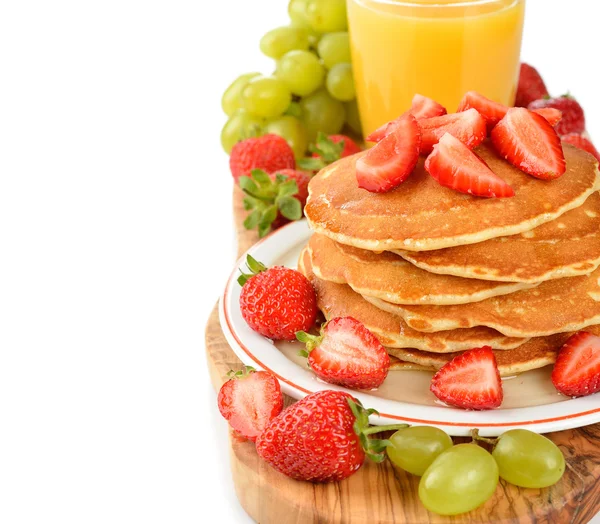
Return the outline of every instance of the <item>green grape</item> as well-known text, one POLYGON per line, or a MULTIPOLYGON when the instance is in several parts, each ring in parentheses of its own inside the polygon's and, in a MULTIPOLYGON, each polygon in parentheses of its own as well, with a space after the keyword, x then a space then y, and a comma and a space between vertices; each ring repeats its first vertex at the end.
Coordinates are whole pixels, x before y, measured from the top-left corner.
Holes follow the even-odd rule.
POLYGON ((498 467, 491 454, 484 449, 474 444, 461 444, 448 449, 437 457, 421 478, 419 485, 419 497, 424 506, 430 511, 443 515, 455 515, 473 510, 488 500, 493 494, 498 483, 498 467))
POLYGON ((354 100, 345 104, 344 104, 346 111, 346 122, 351 129, 358 134, 362 136, 362 128, 357 102, 358 101, 354 100))
POLYGON ((308 146, 308 137, 307 132, 302 122, 292 116, 283 116, 268 122, 265 128, 265 132, 275 134, 284 138, 293 150, 296 158, 297 159, 304 157, 308 146))
POLYGON ((514 485, 527 488, 544 488, 552 485, 559 481, 565 471, 565 459, 559 448, 547 438, 527 430, 517 429, 508 431, 500 436, 492 454, 498 465, 501 478, 514 485))
POLYGON ((302 117, 302 109, 299 103, 297 102, 291 102, 284 114, 285 115, 296 117, 297 119, 301 119, 302 117))
POLYGON ((235 80, 229 86, 225 91, 222 97, 222 107, 224 112, 229 116, 233 115, 234 112, 241 108, 241 93, 250 80, 260 75, 260 73, 248 73, 240 76, 235 80))
POLYGON ((318 44, 317 51, 327 69, 331 69, 335 65, 339 63, 351 63, 351 56, 350 51, 349 36, 348 32, 336 32, 323 35, 318 44))
POLYGON ((352 69, 352 65, 347 63, 342 63, 334 65, 327 74, 326 85, 329 92, 333 97, 341 101, 347 102, 355 99, 356 95, 352 69))
POLYGON ((306 13, 308 21, 313 30, 322 33, 327 33, 341 31, 345 31, 348 27, 347 23, 346 0, 310 0, 307 5, 306 13))
POLYGON ((221 143, 225 151, 230 154, 234 145, 241 140, 255 136, 260 136, 263 131, 264 121, 251 115, 243 109, 238 109, 229 119, 224 126, 221 133, 221 143))
POLYGON ((323 83, 325 71, 318 58, 312 52, 296 50, 288 52, 278 62, 277 67, 276 76, 285 83, 292 93, 301 96, 305 96, 309 95, 318 89, 323 83))
POLYGON ((438 428, 426 426, 412 426, 397 431, 390 438, 391 445, 386 448, 387 453, 391 461, 397 466, 417 476, 422 476, 434 460, 444 451, 453 446, 452 440, 448 434, 438 428))
POLYGON ((242 106, 251 114, 258 117, 269 118, 273 118, 281 115, 287 108, 291 101, 291 94, 287 86, 282 80, 272 77, 267 77, 261 76, 252 79, 245 87, 242 92, 242 106))
POLYGON ((288 7, 288 14, 293 25, 300 27, 311 27, 307 16, 307 12, 309 0, 290 0, 288 7))
POLYGON ((263 36, 260 42, 260 50, 267 56, 276 59, 280 58, 286 53, 293 50, 307 50, 309 46, 308 31, 302 28, 296 27, 279 27, 268 32, 263 36))
POLYGON ((343 104, 331 97, 324 88, 299 101, 302 109, 303 116, 302 118, 308 132, 309 141, 313 143, 319 130, 327 135, 338 134, 344 125, 345 117, 345 110, 343 104))

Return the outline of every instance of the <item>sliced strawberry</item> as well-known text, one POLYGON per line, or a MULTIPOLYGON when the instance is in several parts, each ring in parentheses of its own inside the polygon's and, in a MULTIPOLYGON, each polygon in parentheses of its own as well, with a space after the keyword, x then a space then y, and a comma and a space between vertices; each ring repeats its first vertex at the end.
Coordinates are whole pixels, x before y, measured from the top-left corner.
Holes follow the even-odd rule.
POLYGON ((493 409, 498 407, 502 404, 503 392, 501 380, 494 354, 490 347, 486 346, 462 353, 446 364, 433 376, 430 389, 435 396, 447 404, 464 409, 479 410, 493 409))
POLYGON ((445 133, 449 133, 458 139, 472 149, 481 143, 486 137, 486 121, 476 109, 469 109, 463 112, 424 119, 418 122, 422 132, 422 137, 420 153, 426 155, 432 151, 434 146, 445 133))
POLYGON ((413 98, 410 113, 418 120, 425 118, 429 118, 437 116, 441 116, 447 114, 447 110, 440 104, 434 100, 425 96, 416 93, 413 98))
POLYGON ((309 365, 318 377, 327 382, 355 389, 371 389, 379 387, 387 376, 390 365, 389 355, 374 334, 370 331, 359 321, 351 317, 339 317, 331 320, 323 327, 319 336, 310 335, 304 332, 297 333, 297 339, 306 344, 309 365))
POLYGON ((562 111, 550 107, 546 107, 548 108, 533 109, 533 113, 534 112, 544 117, 552 127, 556 126, 562 118, 562 111))
POLYGON ((558 178, 566 172, 566 164, 560 140, 555 130, 544 117, 524 108, 511 108, 503 119, 492 129, 491 138, 497 152, 513 165, 528 174, 537 178, 548 180, 558 178))
POLYGON ((488 130, 491 130, 505 115, 508 110, 508 107, 500 103, 493 101, 474 91, 469 91, 464 96, 458 107, 457 112, 462 112, 472 108, 476 109, 485 119, 487 123, 488 130))
POLYGON ((222 415, 229 423, 232 428, 244 437, 253 441, 261 434, 268 423, 283 410, 283 397, 278 380, 270 373, 262 371, 256 372, 252 367, 246 367, 243 371, 229 372, 230 380, 223 384, 218 395, 218 406, 222 415))
POLYGON ((492 171, 482 159, 456 138, 447 132, 434 147, 433 151, 426 160, 425 165, 426 171, 443 186, 453 189, 460 192, 482 197, 511 197, 515 195, 512 188, 492 171))
POLYGON ((371 192, 386 192, 398 187, 413 171, 418 161, 421 138, 421 132, 415 118, 407 112, 396 123, 393 131, 370 150, 356 162, 356 175, 359 187, 371 192))
MULTIPOLYGON (((418 120, 444 115, 447 113, 446 109, 442 105, 431 99, 417 93, 413 98, 411 109, 408 112, 414 116, 418 120)), ((386 136, 390 134, 404 115, 404 114, 398 118, 383 125, 375 131, 368 135, 365 140, 367 141, 376 143, 380 141, 386 136)))
POLYGON ((552 382, 558 391, 567 396, 573 397, 589 395, 600 391, 600 338, 588 332, 582 331, 571 336, 560 350, 551 375, 552 382))
POLYGON ((591 141, 584 137, 576 133, 572 133, 562 137, 562 141, 573 145, 591 154, 600 162, 600 154, 591 141))

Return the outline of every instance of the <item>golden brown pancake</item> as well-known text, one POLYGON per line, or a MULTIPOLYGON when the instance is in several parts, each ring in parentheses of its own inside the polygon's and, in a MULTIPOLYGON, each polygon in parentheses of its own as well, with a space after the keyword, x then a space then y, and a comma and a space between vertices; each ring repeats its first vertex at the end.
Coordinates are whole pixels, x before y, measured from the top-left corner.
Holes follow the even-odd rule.
POLYGON ((390 354, 390 371, 433 371, 436 369, 430 366, 425 366, 409 362, 403 361, 390 354))
MULTIPOLYGON (((508 376, 539 368, 554 363, 559 350, 573 333, 564 333, 545 337, 533 338, 517 348, 507 351, 494 351, 501 376, 508 376)), ((389 354, 403 361, 411 362, 424 368, 432 368, 437 370, 462 352, 439 354, 411 349, 387 348, 389 354)), ((589 326, 586 330, 596 335, 600 335, 600 326, 589 326)))
POLYGON ((377 336, 384 346, 393 347, 411 347, 433 352, 454 352, 484 345, 488 345, 496 349, 511 349, 525 342, 524 338, 510 338, 502 336, 495 330, 487 328, 462 329, 432 334, 422 333, 412 329, 398 316, 385 312, 370 304, 348 286, 324 281, 316 277, 312 271, 309 251, 305 249, 300 256, 298 269, 309 278, 315 288, 318 306, 327 318, 350 316, 360 321, 377 336))
POLYGON ((385 311, 398 315, 413 329, 430 333, 485 325, 511 337, 538 337, 582 329, 590 325, 600 324, 600 268, 589 275, 548 281, 535 288, 516 292, 512 294, 488 299, 477 303, 443 306, 410 306, 394 304, 371 297, 363 297, 368 301, 385 311))
POLYGON ((535 284, 503 283, 433 274, 418 268, 392 253, 386 252, 379 254, 340 244, 322 235, 315 234, 310 240, 308 247, 310 252, 313 272, 320 279, 341 284, 348 284, 353 290, 362 295, 370 296, 394 303, 410 305, 445 305, 470 303, 532 287, 535 284))
POLYGON ((424 170, 422 159, 408 179, 395 190, 381 194, 371 193, 358 187, 355 174, 355 165, 361 153, 342 159, 319 172, 309 183, 310 194, 305 210, 309 224, 314 231, 323 234, 340 243, 372 251, 387 251, 397 249, 412 251, 425 251, 481 242, 493 238, 521 233, 548 222, 581 205, 598 186, 597 163, 591 155, 568 144, 563 144, 567 165, 566 173, 558 179, 551 181, 539 180, 524 173, 498 157, 487 141, 475 150, 487 162, 491 169, 514 189, 516 196, 509 198, 478 198, 443 187, 424 170))
POLYGON ((416 266, 430 272, 466 278, 494 281, 535 283, 551 279, 575 276, 590 273, 600 265, 600 194, 595 192, 579 207, 567 212, 557 219, 542 225, 530 231, 516 235, 492 239, 481 243, 425 252, 398 251, 397 253, 416 266))

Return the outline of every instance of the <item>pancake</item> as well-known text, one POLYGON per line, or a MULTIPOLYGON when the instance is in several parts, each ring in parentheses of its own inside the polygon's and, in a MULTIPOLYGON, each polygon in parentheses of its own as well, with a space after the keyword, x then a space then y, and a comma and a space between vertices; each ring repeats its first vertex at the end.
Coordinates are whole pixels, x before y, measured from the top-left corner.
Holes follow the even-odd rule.
POLYGON ((436 369, 430 366, 425 366, 409 362, 403 361, 390 354, 390 371, 433 371, 436 369))
POLYGON ((370 330, 375 334, 384 346, 393 347, 409 347, 434 352, 454 352, 484 345, 489 345, 496 349, 510 349, 524 343, 526 339, 505 337, 494 330, 487 328, 462 329, 432 334, 425 334, 412 329, 398 316, 385 312, 370 304, 348 286, 324 281, 316 277, 312 271, 309 251, 305 249, 300 256, 298 267, 301 272, 307 276, 315 288, 317 296, 317 304, 327 319, 338 317, 351 316, 362 322, 370 330))
POLYGON ((498 157, 489 143, 485 142, 475 150, 487 162, 491 169, 515 190, 515 196, 510 198, 478 198, 443 187, 425 171, 422 158, 408 179, 395 190, 382 194, 371 193, 358 187, 355 175, 355 164, 363 153, 341 159, 321 171, 311 180, 305 214, 312 229, 340 243, 372 251, 387 251, 398 249, 413 251, 426 251, 481 242, 493 238, 521 233, 557 218, 566 212, 579 206, 598 188, 598 176, 597 163, 591 155, 568 144, 563 144, 568 169, 562 177, 552 181, 539 180, 524 173, 498 157))
POLYGON ((600 193, 594 193, 579 207, 569 211, 557 219, 542 225, 528 232, 512 236, 493 239, 481 243, 425 252, 398 251, 397 253, 416 266, 430 272, 466 278, 494 281, 531 283, 586 274, 596 269, 600 264, 600 193))
POLYGON ((382 310, 398 315, 413 329, 430 333, 479 326, 485 326, 495 329, 506 336, 515 337, 538 337, 582 329, 590 325, 600 324, 600 268, 589 275, 548 281, 541 284, 536 288, 516 292, 512 294, 488 299, 477 303, 443 306, 410 306, 393 304, 373 297, 363 297, 382 310))
POLYGON ((492 297, 510 293, 535 286, 535 284, 503 283, 433 274, 418 268, 392 253, 386 252, 379 254, 339 244, 322 235, 315 234, 310 240, 308 246, 311 256, 312 268, 316 276, 320 279, 341 284, 347 284, 357 293, 399 304, 414 305, 439 305, 462 304, 480 301, 492 297))
MULTIPOLYGON (((517 348, 509 351, 494 351, 501 376, 510 376, 549 365, 554 363, 559 350, 573 333, 565 333, 544 337, 534 338, 517 348)), ((389 354, 405 362, 411 362, 426 369, 439 369, 460 353, 439 354, 411 349, 388 348, 389 354)), ((600 326, 590 326, 587 330, 596 335, 600 335, 600 326)))

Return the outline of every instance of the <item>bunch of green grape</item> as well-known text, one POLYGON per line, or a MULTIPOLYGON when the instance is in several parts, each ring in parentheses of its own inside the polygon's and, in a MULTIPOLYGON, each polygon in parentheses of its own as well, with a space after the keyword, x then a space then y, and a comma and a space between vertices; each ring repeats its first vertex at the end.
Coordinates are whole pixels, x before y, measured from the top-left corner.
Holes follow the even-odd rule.
POLYGON ((270 133, 282 136, 291 145, 297 159, 305 156, 309 143, 313 143, 319 132, 330 135, 339 133, 346 124, 354 133, 361 135, 351 61, 346 9, 346 0, 290 0, 288 7, 290 24, 271 30, 263 36, 260 42, 260 50, 275 61, 275 72, 270 76, 253 73, 241 75, 226 90, 222 99, 222 106, 228 118, 221 134, 221 143, 228 154, 237 142, 249 137, 270 133))
POLYGON ((390 437, 386 453, 393 464, 421 478, 419 485, 419 499, 429 511, 444 515, 454 515, 471 511, 487 501, 494 493, 500 478, 511 484, 526 488, 546 488, 559 481, 565 471, 565 461, 562 452, 551 440, 530 431, 519 429, 507 431, 497 439, 480 438, 475 431, 473 443, 453 445, 452 439, 443 431, 437 428, 425 426, 413 426, 399 430, 390 437), (477 444, 478 439, 494 446, 491 453, 477 444))

